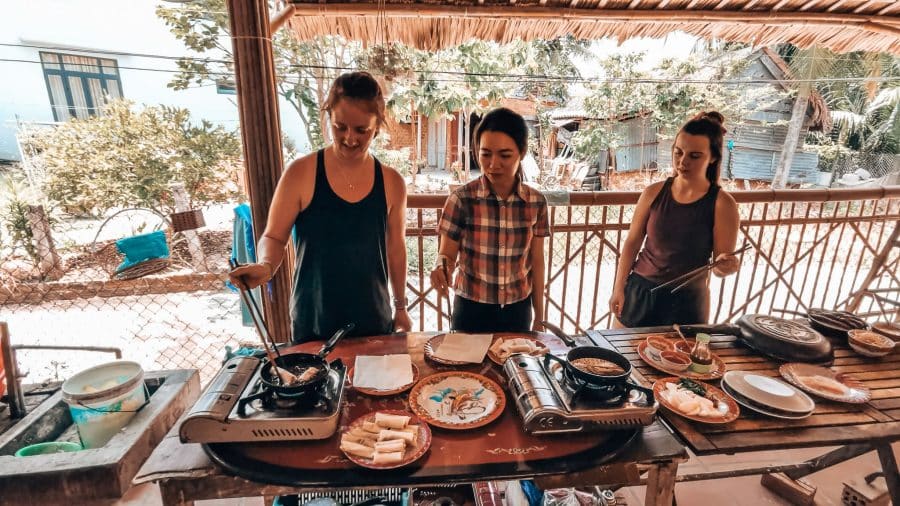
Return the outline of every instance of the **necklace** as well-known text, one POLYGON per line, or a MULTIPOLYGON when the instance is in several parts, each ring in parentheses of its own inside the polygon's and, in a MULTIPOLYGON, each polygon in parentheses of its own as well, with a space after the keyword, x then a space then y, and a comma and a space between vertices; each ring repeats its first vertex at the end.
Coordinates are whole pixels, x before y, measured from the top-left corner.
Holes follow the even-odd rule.
POLYGON ((341 168, 338 172, 340 173, 342 178, 345 182, 350 190, 355 190, 355 186, 353 183, 344 171, 345 169, 341 168))

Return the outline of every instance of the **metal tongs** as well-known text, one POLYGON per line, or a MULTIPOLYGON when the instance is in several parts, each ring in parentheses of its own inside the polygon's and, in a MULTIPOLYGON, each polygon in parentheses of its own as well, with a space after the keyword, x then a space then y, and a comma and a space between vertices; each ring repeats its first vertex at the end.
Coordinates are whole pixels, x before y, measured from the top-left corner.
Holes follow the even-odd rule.
MULTIPOLYGON (((680 283, 669 291, 675 293, 695 280, 702 275, 720 265, 724 262, 721 260, 712 261, 707 264, 692 270, 671 280, 661 284, 651 289, 650 292, 653 293, 660 289, 665 288, 677 283, 680 283)), ((735 256, 744 252, 752 248, 750 244, 745 242, 742 247, 730 254, 735 256)))
MULTIPOLYGON (((261 340, 268 359, 272 365, 272 369, 276 374, 282 385, 289 385, 295 382, 298 378, 293 374, 285 369, 277 367, 276 356, 280 359, 281 355, 275 342, 266 324, 261 311, 254 298, 251 291, 246 289, 244 285, 242 284, 237 286, 241 297, 248 309, 258 334, 261 340), (271 349, 268 342, 271 341, 271 349)), ((232 270, 241 266, 234 258, 228 260, 232 270)))

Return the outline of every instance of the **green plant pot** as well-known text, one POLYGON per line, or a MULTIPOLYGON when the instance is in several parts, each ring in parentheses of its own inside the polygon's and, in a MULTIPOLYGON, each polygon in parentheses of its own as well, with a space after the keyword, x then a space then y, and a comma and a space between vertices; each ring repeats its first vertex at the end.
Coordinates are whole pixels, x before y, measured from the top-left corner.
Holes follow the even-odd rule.
POLYGON ((78 451, 82 450, 81 445, 71 442, 60 442, 55 441, 49 442, 39 443, 27 446, 20 449, 15 453, 15 457, 21 457, 78 451))

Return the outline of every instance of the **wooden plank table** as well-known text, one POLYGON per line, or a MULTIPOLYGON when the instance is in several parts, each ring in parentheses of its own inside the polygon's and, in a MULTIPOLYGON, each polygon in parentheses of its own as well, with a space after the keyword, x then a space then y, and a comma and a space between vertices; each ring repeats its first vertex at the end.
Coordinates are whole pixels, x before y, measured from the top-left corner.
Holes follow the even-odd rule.
MULTIPOLYGON (((402 487, 504 479, 534 478, 540 488, 598 485, 633 485, 647 483, 647 505, 668 505, 672 503, 677 465, 688 457, 686 450, 662 424, 657 422, 639 432, 631 444, 611 460, 600 454, 603 433, 572 434, 536 437, 523 433, 512 399, 508 398, 504 412, 499 419, 484 427, 465 431, 433 430, 432 448, 418 468, 388 472, 362 469, 347 461, 337 448, 337 436, 320 442, 277 442, 278 456, 284 455, 283 466, 294 471, 276 476, 254 469, 254 475, 234 476, 210 460, 200 444, 181 444, 175 426, 157 448, 135 478, 134 483, 158 482, 165 505, 188 505, 198 500, 232 497, 265 496, 315 491, 332 492, 354 488, 402 487), (567 446, 588 448, 568 458, 551 457, 567 446), (510 447, 497 448, 499 441, 514 442, 510 447), (328 446, 328 455, 322 456, 323 446, 328 446)), ((436 333, 412 333, 398 335, 346 340, 338 344, 328 360, 339 358, 351 365, 356 354, 381 354, 409 352, 422 377, 446 368, 424 360, 423 345, 436 333)), ((346 392, 347 403, 340 424, 345 427, 357 413, 373 409, 404 408, 405 395, 388 398, 370 398, 348 388, 346 392)), ((499 367, 487 360, 482 364, 463 368, 487 376, 506 387, 506 381, 499 367)), ((549 334, 531 334, 540 337, 553 351, 566 352, 565 344, 549 334)), ((310 343, 294 348, 305 351, 319 348, 322 343, 310 343)), ((247 452, 260 458, 265 452, 265 446, 247 452)))
MULTIPOLYGON (((787 420, 765 417, 742 407, 740 417, 730 424, 712 425, 696 423, 661 409, 660 416, 697 455, 726 454, 765 450, 782 450, 795 448, 841 446, 836 450, 804 463, 787 465, 782 469, 771 467, 731 471, 726 474, 682 476, 678 481, 683 481, 780 472, 795 480, 806 475, 871 451, 877 451, 894 504, 900 504, 900 477, 890 444, 900 439, 900 352, 881 358, 869 358, 858 355, 845 344, 835 344, 834 371, 851 374, 872 390, 872 400, 864 404, 840 403, 817 398, 814 414, 802 420, 787 420)), ((673 338, 679 337, 670 327, 588 331, 588 335, 599 346, 610 347, 624 354, 635 367, 635 375, 649 388, 657 378, 673 376, 648 366, 637 353, 637 345, 649 335, 660 334, 673 338)), ((734 336, 712 335, 711 348, 726 364, 728 370, 752 371, 765 376, 780 377, 778 369, 781 363, 767 358, 744 346, 734 336)))

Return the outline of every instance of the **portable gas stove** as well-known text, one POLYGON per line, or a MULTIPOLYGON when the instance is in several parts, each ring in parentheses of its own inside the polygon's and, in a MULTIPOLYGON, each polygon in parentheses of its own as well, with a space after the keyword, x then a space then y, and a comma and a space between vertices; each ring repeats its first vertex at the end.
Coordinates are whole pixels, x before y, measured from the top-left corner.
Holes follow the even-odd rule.
POLYGON ((180 439, 184 443, 249 442, 326 439, 337 430, 344 393, 346 369, 340 360, 332 362, 328 378, 319 392, 312 393, 302 401, 281 396, 263 386, 259 378, 262 362, 258 358, 241 356, 228 360, 182 421, 179 430, 180 439))
POLYGON ((545 367, 542 357, 535 357, 525 354, 516 354, 505 361, 503 368, 509 380, 509 385, 519 414, 523 420, 526 432, 533 434, 545 434, 610 430, 639 427, 652 424, 659 404, 644 392, 631 388, 616 401, 611 402, 594 398, 588 386, 581 384, 566 375, 563 367, 554 361, 545 367))

